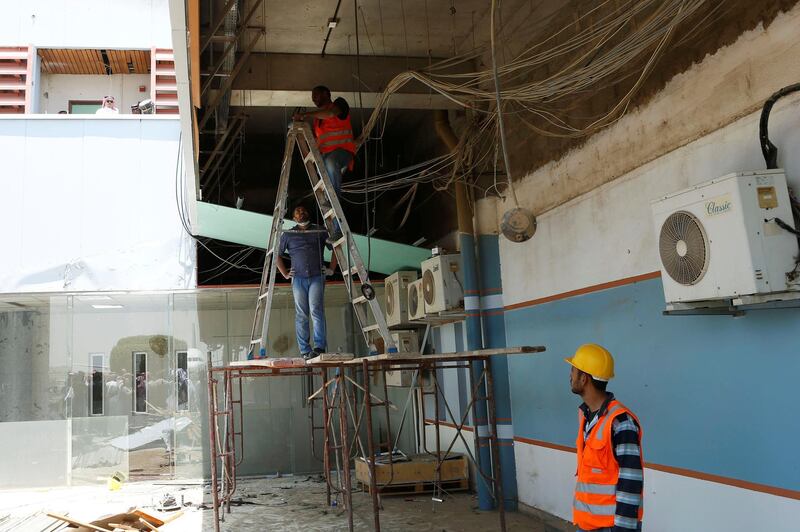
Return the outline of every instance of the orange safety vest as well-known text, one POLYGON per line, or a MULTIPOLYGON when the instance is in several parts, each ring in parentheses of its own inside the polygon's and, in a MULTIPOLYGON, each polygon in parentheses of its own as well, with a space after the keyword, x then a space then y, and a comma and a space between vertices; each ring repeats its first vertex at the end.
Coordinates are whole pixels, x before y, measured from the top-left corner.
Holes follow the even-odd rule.
MULTIPOLYGON (((579 410, 578 436, 576 441, 577 455, 577 480, 573 505, 573 523, 582 529, 589 530, 614 526, 616 506, 616 488, 620 467, 613 453, 612 430, 613 419, 625 412, 639 424, 638 420, 635 415, 617 400, 613 400, 608 404, 605 414, 599 418, 584 441, 584 432, 585 420, 583 412, 579 410)), ((638 519, 642 521, 643 513, 642 506, 640 505, 638 519)), ((639 425, 639 444, 641 448, 642 431, 639 425)))
MULTIPOLYGON (((356 151, 349 112, 346 118, 341 119, 336 116, 328 118, 314 120, 314 131, 320 151, 323 154, 331 152, 337 149, 344 149, 355 155, 356 151)), ((324 108, 330 109, 335 105, 331 103, 324 108)))

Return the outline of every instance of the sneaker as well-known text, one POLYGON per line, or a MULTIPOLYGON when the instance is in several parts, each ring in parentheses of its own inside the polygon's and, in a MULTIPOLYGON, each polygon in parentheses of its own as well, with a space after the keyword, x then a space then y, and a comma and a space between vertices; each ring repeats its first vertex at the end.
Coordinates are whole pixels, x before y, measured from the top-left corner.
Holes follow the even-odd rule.
POLYGON ((334 233, 327 238, 326 243, 332 245, 342 238, 343 234, 340 229, 336 229, 334 233))
POLYGON ((325 352, 325 349, 317 347, 315 347, 312 352, 314 356, 318 356, 325 352))
POLYGON ((302 358, 307 361, 315 357, 316 356, 313 350, 312 352, 302 353, 301 354, 301 358, 302 358))

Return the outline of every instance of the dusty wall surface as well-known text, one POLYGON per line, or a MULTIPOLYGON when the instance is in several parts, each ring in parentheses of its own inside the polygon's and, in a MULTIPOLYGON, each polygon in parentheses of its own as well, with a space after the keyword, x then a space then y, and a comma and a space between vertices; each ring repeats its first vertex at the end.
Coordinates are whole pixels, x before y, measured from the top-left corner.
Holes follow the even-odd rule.
POLYGON ((568 153, 562 158, 544 165, 522 178, 516 185, 522 204, 538 215, 616 178, 654 159, 726 125, 760 108, 766 98, 778 89, 797 81, 800 70, 800 41, 796 38, 800 17, 800 7, 780 15, 765 29, 761 26, 745 33, 734 43, 707 57, 703 62, 676 76, 646 105, 629 113, 615 124, 588 139, 584 145, 568 153))

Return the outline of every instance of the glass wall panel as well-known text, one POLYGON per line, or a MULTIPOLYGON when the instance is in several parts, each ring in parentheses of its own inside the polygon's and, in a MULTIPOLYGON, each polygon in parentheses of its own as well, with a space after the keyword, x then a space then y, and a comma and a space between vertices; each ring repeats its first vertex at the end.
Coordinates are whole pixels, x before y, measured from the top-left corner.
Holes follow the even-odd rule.
MULTIPOLYGON (((251 288, 169 293, 87 293, 68 295, 0 295, 0 438, 5 452, 0 455, 1 487, 16 487, 103 483, 117 470, 130 475, 131 480, 164 478, 195 479, 209 475, 208 407, 206 365, 209 358, 216 367, 247 358, 257 290, 251 288)), ((244 419, 236 418, 237 427, 244 425, 246 451, 240 474, 317 472, 322 466, 311 454, 309 410, 305 399, 320 384, 304 377, 246 378, 242 383, 244 419)), ((329 350, 365 352, 342 284, 326 287, 326 311, 329 350)), ((269 356, 298 357, 293 300, 289 286, 277 289, 270 319, 269 356)))

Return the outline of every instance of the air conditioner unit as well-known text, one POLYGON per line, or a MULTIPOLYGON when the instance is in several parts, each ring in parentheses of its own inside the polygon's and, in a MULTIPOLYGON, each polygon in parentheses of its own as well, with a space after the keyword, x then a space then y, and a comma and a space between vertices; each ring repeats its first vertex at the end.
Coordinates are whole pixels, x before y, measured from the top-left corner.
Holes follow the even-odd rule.
POLYGON ((787 272, 794 270, 798 247, 796 237, 775 223, 776 218, 793 227, 794 223, 785 176, 783 170, 767 170, 759 172, 734 173, 663 197, 651 202, 660 257, 663 287, 667 303, 706 301, 799 289, 788 284, 787 272))
POLYGON ((425 310, 423 286, 423 279, 418 279, 408 284, 408 315, 410 320, 417 320, 425 318, 426 314, 425 310))
MULTIPOLYGON (((402 331, 393 331, 391 335, 398 348, 398 353, 420 353, 419 341, 417 332, 412 330, 404 330, 402 331)), ((413 370, 393 369, 395 370, 386 370, 385 376, 387 386, 407 387, 411 385, 413 370)), ((422 384, 421 374, 418 378, 418 384, 422 384)))
POLYGON ((449 255, 439 255, 426 260, 422 264, 422 276, 425 306, 425 312, 430 313, 437 313, 463 309, 464 304, 463 283, 461 276, 461 261, 459 253, 449 255))
POLYGON ((386 319, 388 327, 407 325, 409 321, 408 312, 408 285, 418 278, 417 271, 399 271, 388 276, 385 282, 386 310, 386 319))

